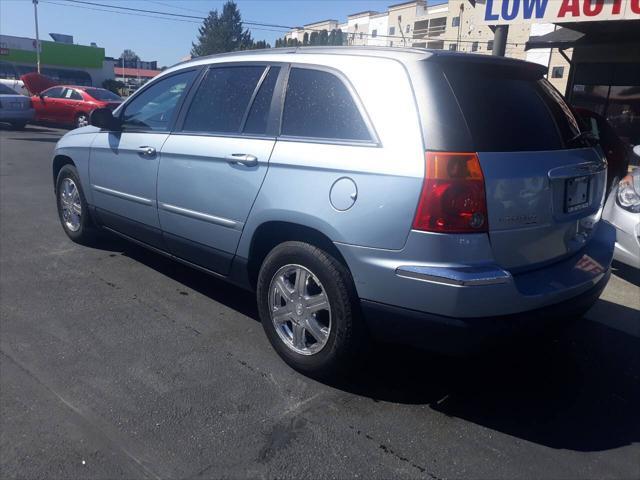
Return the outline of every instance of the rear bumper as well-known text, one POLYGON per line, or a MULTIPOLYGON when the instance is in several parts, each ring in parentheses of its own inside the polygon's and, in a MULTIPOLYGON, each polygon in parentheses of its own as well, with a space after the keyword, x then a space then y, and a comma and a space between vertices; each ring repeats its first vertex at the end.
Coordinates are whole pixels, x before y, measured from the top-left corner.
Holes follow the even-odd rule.
POLYGON ((361 301, 364 318, 373 337, 380 341, 408 345, 448 354, 459 354, 472 353, 524 334, 542 331, 547 327, 559 324, 583 314, 595 303, 608 282, 610 275, 609 269, 602 278, 591 288, 577 296, 553 305, 517 314, 487 317, 457 318, 427 313, 365 300, 361 301))
POLYGON ((34 109, 18 110, 0 109, 0 121, 5 122, 28 122, 33 120, 35 115, 34 109))
POLYGON ((492 317, 527 312, 572 299, 591 289, 606 275, 612 262, 616 230, 608 223, 601 221, 587 244, 573 256, 527 272, 508 272, 497 266, 493 258, 487 235, 479 234, 457 236, 412 232, 404 249, 400 251, 375 249, 336 244, 348 265, 353 277, 359 298, 364 300, 452 318, 492 317))

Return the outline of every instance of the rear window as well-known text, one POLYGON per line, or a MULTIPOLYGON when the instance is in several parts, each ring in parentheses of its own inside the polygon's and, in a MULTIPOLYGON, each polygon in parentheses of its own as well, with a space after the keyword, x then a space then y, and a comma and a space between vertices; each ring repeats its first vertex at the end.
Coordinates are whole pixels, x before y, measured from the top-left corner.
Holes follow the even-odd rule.
POLYGON ((2 84, 0 84, 0 94, 3 95, 17 95, 17 92, 6 86, 2 84))
POLYGON ((83 90, 93 98, 97 100, 104 101, 117 101, 121 102, 122 98, 116 94, 110 91, 105 89, 93 88, 87 88, 83 90))
MULTIPOLYGON (((587 144, 579 140, 571 140, 580 132, 575 119, 561 96, 541 75, 541 70, 518 65, 508 65, 459 61, 448 63, 443 62, 441 71, 449 85, 453 95, 438 96, 438 102, 456 102, 462 114, 463 122, 458 122, 456 128, 467 130, 466 149, 480 152, 517 151, 542 151, 581 147, 587 144)), ((460 149, 460 133, 449 133, 440 130, 439 143, 457 143, 444 149, 460 149), (447 142, 448 136, 453 142, 447 142)), ((425 134, 426 147, 431 149, 428 129, 425 134)), ((438 109, 431 108, 431 113, 437 115, 438 109)), ((444 111, 454 109, 450 104, 444 111)))

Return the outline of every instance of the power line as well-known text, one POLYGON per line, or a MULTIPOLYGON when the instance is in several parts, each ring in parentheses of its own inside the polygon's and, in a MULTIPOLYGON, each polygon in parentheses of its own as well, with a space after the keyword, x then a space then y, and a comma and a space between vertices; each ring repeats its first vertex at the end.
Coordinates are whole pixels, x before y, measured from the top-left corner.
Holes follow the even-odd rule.
MULTIPOLYGON (((151 18, 180 21, 191 23, 200 23, 205 17, 155 10, 143 9, 106 4, 81 0, 65 0, 66 5, 81 8, 80 5, 69 5, 72 4, 78 4, 89 5, 93 7, 84 7, 84 8, 123 14, 125 12, 119 12, 116 10, 124 10, 128 12, 137 12, 134 16, 143 16, 151 18), (94 7, 105 7, 111 10, 98 9, 94 7), (147 14, 161 15, 163 16, 152 16, 147 14)), ((251 21, 241 21, 242 24, 251 26, 254 30, 261 30, 282 33, 297 29, 320 32, 327 29, 315 29, 251 21), (259 27, 269 27, 267 28, 257 28, 259 27), (274 29, 283 29, 281 30, 272 30, 274 29)), ((456 43, 473 43, 481 40, 461 40, 438 37, 433 37, 425 36, 418 39, 412 37, 411 41, 444 41, 456 43)), ((371 33, 360 32, 356 33, 343 32, 343 34, 362 37, 381 38, 403 40, 403 37, 396 35, 390 35, 378 34, 374 37, 371 33)), ((507 42, 507 45, 518 45, 518 43, 512 42, 507 42)), ((47 3, 55 3, 50 0, 43 0, 47 3)), ((55 4, 64 5, 60 3, 55 4)))

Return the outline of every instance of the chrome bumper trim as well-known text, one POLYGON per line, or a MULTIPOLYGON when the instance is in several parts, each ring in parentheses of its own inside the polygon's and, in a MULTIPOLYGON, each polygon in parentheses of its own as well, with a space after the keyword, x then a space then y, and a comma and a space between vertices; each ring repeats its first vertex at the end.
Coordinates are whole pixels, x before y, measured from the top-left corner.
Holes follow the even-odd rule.
POLYGON ((510 282, 512 278, 510 273, 494 266, 480 267, 440 267, 418 266, 399 266, 395 272, 397 276, 422 281, 460 287, 504 284, 510 282))

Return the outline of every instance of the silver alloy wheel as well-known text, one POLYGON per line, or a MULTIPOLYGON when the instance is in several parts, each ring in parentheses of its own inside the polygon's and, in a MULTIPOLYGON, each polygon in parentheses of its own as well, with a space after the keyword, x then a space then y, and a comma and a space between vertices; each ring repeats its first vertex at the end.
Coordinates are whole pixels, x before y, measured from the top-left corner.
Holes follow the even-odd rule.
POLYGON ((89 120, 87 115, 85 114, 79 114, 77 118, 76 126, 79 128, 84 127, 89 125, 89 120))
POLYGON ((59 191, 60 202, 62 210, 62 215, 64 224, 67 229, 73 232, 77 232, 80 228, 81 222, 82 208, 79 191, 73 179, 67 177, 62 180, 59 191))
POLYGON ((299 354, 306 355, 312 355, 318 353, 327 343, 331 329, 331 308, 324 288, 316 276, 308 269, 300 265, 290 264, 282 267, 274 274, 269 287, 269 304, 271 319, 278 335, 288 348, 299 354))

